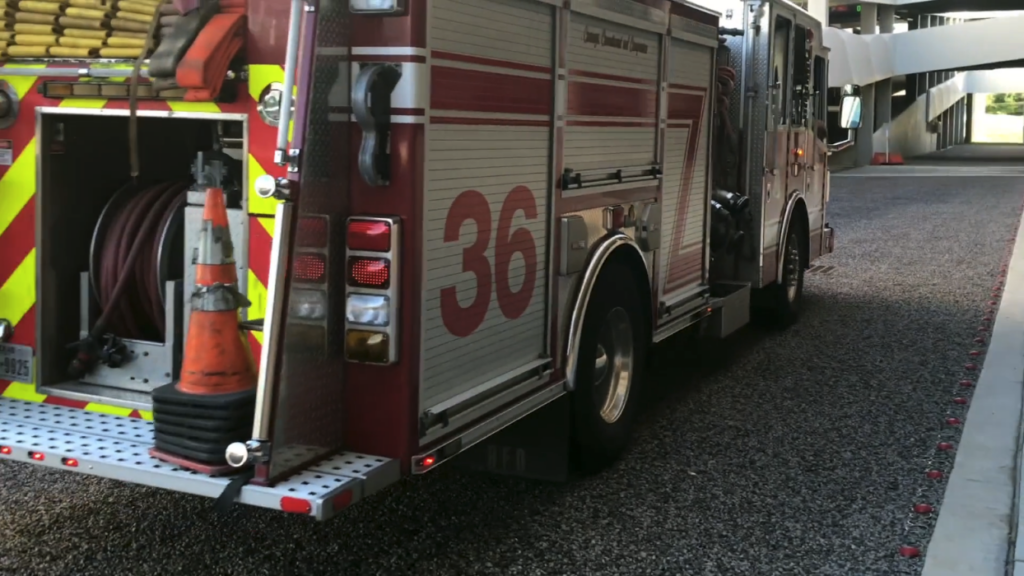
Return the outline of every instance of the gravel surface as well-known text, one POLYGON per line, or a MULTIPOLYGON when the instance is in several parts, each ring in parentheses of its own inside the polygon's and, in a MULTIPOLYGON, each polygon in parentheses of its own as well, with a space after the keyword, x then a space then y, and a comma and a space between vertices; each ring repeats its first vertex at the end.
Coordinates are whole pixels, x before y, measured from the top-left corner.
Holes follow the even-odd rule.
POLYGON ((833 181, 830 219, 838 232, 838 252, 821 261, 835 270, 808 276, 806 314, 798 326, 782 334, 750 329, 734 338, 730 353, 693 351, 681 337, 659 346, 650 375, 660 386, 631 452, 620 465, 602 476, 570 485, 552 485, 475 476, 446 469, 402 484, 352 508, 342 517, 323 525, 269 511, 240 507, 223 518, 210 513, 208 500, 10 463, 0 463, 0 574, 218 574, 546 575, 735 574, 898 574, 919 572, 921 563, 898 556, 900 544, 927 542, 928 521, 908 532, 908 517, 920 493, 941 494, 942 483, 924 478, 964 365, 1019 212, 1024 178, 837 178, 833 181))

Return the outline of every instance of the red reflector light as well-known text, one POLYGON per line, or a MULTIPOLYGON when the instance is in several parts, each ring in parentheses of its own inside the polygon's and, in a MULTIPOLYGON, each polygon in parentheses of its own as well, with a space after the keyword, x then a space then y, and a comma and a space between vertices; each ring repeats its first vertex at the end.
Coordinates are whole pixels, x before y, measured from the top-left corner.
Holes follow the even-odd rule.
POLYGON ((433 465, 436 461, 435 457, 431 456, 428 456, 423 459, 422 464, 423 467, 429 467, 433 465))
POLYGON ((349 259, 349 283, 354 286, 387 289, 390 284, 390 261, 386 259, 363 258, 359 257, 353 257, 349 259))
POLYGON ((30 457, 34 460, 38 461, 42 461, 45 459, 45 455, 43 453, 39 452, 30 452, 30 457))
POLYGON ((353 500, 353 494, 351 490, 345 490, 333 498, 332 503, 335 511, 343 509, 350 505, 353 500))
POLYGON ((12 453, 12 449, 10 447, 6 446, 0 446, 0 454, 6 455, 10 455, 12 453))
POLYGON ((388 252, 391 248, 391 224, 383 221, 353 220, 348 223, 347 238, 347 245, 350 250, 363 251, 388 252))
POLYGON ((72 467, 78 467, 79 463, 77 459, 71 458, 65 458, 61 461, 65 466, 72 467))
POLYGON ((299 219, 296 234, 296 244, 299 247, 314 248, 326 248, 328 245, 328 226, 327 219, 320 217, 304 217, 299 219))
POLYGON ((280 503, 280 507, 282 511, 291 513, 310 514, 312 510, 312 506, 309 501, 294 497, 286 496, 281 498, 280 503))
POLYGON ((323 255, 312 253, 296 254, 294 262, 293 278, 297 281, 315 283, 320 283, 324 281, 326 270, 326 261, 323 255))

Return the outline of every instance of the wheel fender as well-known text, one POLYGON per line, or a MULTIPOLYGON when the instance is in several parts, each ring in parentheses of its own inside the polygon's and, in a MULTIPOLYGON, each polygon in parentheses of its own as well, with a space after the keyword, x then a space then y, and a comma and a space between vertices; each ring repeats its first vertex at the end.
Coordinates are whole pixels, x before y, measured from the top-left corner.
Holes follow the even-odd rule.
MULTIPOLYGON (((570 318, 565 354, 566 391, 575 390, 575 376, 585 314, 596 282, 610 256, 619 249, 627 251, 641 262, 644 262, 643 252, 633 239, 621 232, 617 232, 600 239, 592 250, 579 281, 570 318)), ((640 288, 650 294, 649 279, 648 285, 640 288)))
POLYGON ((778 245, 778 255, 776 265, 776 279, 782 278, 783 272, 784 258, 781 256, 786 248, 785 244, 788 233, 789 227, 795 214, 803 214, 800 217, 806 218, 806 206, 803 193, 799 191, 794 191, 790 195, 787 201, 786 208, 779 232, 778 245))

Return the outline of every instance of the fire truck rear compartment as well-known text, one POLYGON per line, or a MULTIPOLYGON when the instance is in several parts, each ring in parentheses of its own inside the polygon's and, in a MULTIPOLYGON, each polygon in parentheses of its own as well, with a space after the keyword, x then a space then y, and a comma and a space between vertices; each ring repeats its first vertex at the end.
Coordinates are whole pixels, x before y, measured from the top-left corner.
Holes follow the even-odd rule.
MULTIPOLYGON (((143 410, 151 410, 150 391, 178 377, 193 272, 189 257, 202 213, 203 192, 183 192, 194 187, 193 165, 201 151, 207 160, 214 154, 215 141, 228 154, 242 159, 242 121, 148 117, 138 117, 138 154, 140 171, 136 184, 131 181, 128 117, 47 113, 40 113, 37 252, 39 281, 36 383, 41 394, 143 410), (69 370, 80 348, 76 344, 87 336, 102 314, 101 300, 110 300, 120 276, 129 268, 128 251, 135 240, 144 242, 131 270, 135 271, 122 295, 113 301, 103 329, 95 334, 98 357, 86 370, 69 370), (168 189, 163 194, 151 192, 160 185, 168 189)), ((240 279, 246 279, 244 212, 237 183, 242 178, 242 162, 225 158, 228 167, 225 188, 240 279)))
MULTIPOLYGON (((116 196, 130 181, 128 116, 67 114, 58 109, 45 109, 39 114, 37 217, 37 393, 49 396, 45 403, 0 397, 0 460, 15 460, 208 497, 221 497, 238 473, 233 469, 224 476, 211 476, 153 458, 154 422, 108 413, 107 406, 144 411, 152 410, 151 390, 178 378, 194 273, 190 255, 196 244, 203 208, 203 187, 194 186, 193 167, 200 151, 208 162, 220 145, 225 153, 228 179, 223 183, 240 282, 245 282, 247 269, 246 210, 237 184, 244 181, 244 117, 138 117, 139 185, 116 196), (161 219, 148 255, 141 260, 165 281, 159 298, 165 301, 165 331, 152 326, 154 312, 135 319, 145 338, 122 338, 125 355, 118 367, 101 358, 81 379, 68 374, 78 343, 100 315, 96 290, 109 290, 97 273, 98 246, 113 226, 125 225, 113 215, 138 191, 173 180, 196 189, 164 211, 174 216, 161 219), (84 409, 62 405, 61 399, 94 403, 84 409)), ((343 452, 317 460, 269 486, 244 484, 234 501, 323 519, 400 479, 399 461, 360 453, 343 452)), ((161 208, 145 205, 144 214, 161 208)))

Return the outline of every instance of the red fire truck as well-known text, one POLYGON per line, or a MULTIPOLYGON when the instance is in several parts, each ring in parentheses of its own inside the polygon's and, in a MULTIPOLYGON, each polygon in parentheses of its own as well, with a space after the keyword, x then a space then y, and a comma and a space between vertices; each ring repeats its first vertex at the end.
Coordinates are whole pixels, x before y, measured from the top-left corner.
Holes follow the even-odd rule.
MULTIPOLYGON (((563 477, 572 469, 594 472, 614 461, 627 446, 644 391, 643 366, 650 346, 684 329, 723 339, 759 314, 785 327, 797 319, 805 269, 834 246, 828 220, 828 153, 850 143, 828 144, 827 129, 854 137, 861 106, 855 85, 830 91, 820 22, 786 0, 747 0, 724 16, 681 0, 225 0, 183 8, 186 2, 149 0, 158 14, 174 14, 147 60, 54 56, 62 50, 11 50, 23 37, 14 19, 0 81, 0 458, 325 518, 407 475, 424 473, 450 460, 478 469, 538 477, 563 477), (230 430, 154 417, 161 407, 153 392, 178 380, 196 294, 205 191, 212 185, 224 191, 239 295, 244 295, 240 328, 258 367, 246 421, 230 430), (206 473, 150 455, 161 434, 179 434, 185 447, 227 439, 206 473)), ((96 0, 111 7, 100 25, 124 18, 119 3, 96 0)))

